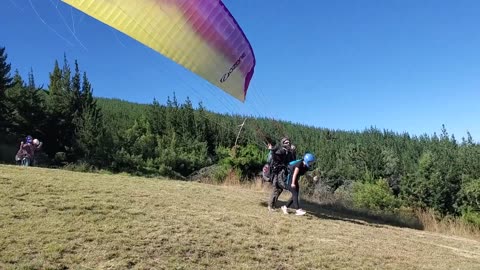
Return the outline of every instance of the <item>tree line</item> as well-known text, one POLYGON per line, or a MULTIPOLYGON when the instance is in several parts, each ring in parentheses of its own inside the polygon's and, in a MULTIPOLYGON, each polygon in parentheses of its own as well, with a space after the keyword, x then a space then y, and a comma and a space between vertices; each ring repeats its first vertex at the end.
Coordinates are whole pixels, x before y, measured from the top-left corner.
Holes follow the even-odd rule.
MULTIPOLYGON (((260 172, 268 154, 264 143, 277 141, 287 135, 297 147, 298 156, 308 151, 318 156, 313 174, 332 192, 351 183, 356 183, 355 192, 359 202, 372 208, 387 209, 406 207, 433 209, 439 214, 461 216, 473 223, 480 224, 480 145, 474 141, 470 134, 458 140, 442 126, 439 134, 417 136, 369 127, 362 131, 345 131, 314 127, 275 119, 219 114, 209 111, 200 103, 194 106, 188 97, 180 103, 174 93, 162 103, 154 99, 151 104, 137 104, 117 99, 95 98, 86 72, 81 72, 78 62, 74 60, 72 68, 65 55, 62 63, 55 61, 46 87, 36 85, 32 70, 24 79, 17 70, 12 70, 5 48, 0 48, 0 57, 0 157, 3 162, 11 163, 19 142, 28 134, 43 141, 40 166, 81 166, 117 172, 127 172, 139 175, 158 175, 184 179, 206 168, 213 168, 210 174, 216 181, 223 181, 228 174, 234 173, 245 182, 251 180, 260 172), (236 141, 240 125, 245 120, 245 125, 236 141)), ((304 188, 304 192, 313 194, 318 185, 310 177, 304 188)))

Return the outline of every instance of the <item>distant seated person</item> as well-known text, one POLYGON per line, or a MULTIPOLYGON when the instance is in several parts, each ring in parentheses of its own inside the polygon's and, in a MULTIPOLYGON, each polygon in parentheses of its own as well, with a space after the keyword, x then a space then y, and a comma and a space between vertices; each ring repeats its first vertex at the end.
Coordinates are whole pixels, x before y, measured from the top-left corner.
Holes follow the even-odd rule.
POLYGON ((35 152, 36 152, 41 149, 42 143, 37 139, 33 139, 31 135, 27 136, 25 142, 22 141, 20 145, 20 149, 18 151, 16 155, 16 161, 18 165, 22 165, 29 166, 34 164, 35 158, 35 152))

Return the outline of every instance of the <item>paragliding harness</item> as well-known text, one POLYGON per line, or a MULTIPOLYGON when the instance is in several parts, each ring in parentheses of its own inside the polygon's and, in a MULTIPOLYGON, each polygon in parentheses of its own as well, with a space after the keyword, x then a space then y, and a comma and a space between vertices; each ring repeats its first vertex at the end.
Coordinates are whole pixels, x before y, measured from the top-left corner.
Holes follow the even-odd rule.
POLYGON ((30 166, 31 162, 31 158, 29 154, 28 154, 26 150, 22 149, 18 151, 15 158, 16 160, 17 165, 24 166, 30 166))
POLYGON ((270 151, 267 157, 267 163, 263 166, 262 177, 264 181, 269 182, 273 182, 273 178, 274 174, 279 174, 278 181, 279 179, 278 183, 280 187, 284 188, 290 174, 289 168, 291 164, 292 165, 293 165, 300 161, 302 161, 302 159, 291 161, 287 166, 281 165, 274 166, 273 155, 274 154, 270 151))
POLYGON ((274 162, 273 153, 270 151, 267 157, 267 163, 263 166, 262 173, 262 177, 264 181, 269 182, 273 182, 273 178, 274 174, 279 173, 286 170, 286 167, 283 165, 279 165, 275 166, 274 162))
POLYGON ((273 167, 273 163, 272 152, 270 151, 267 157, 267 163, 263 166, 262 173, 262 177, 264 181, 268 182, 272 182, 272 178, 273 174, 272 175, 273 167))

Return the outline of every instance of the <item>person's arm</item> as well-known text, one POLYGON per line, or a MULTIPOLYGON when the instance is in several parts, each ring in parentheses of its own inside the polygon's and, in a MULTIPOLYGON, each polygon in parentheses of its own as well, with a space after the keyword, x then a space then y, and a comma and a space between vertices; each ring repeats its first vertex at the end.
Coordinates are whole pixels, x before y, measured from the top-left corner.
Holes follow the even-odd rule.
POLYGON ((291 187, 294 188, 295 188, 297 184, 297 180, 299 171, 299 169, 297 166, 294 170, 293 174, 292 179, 291 187))
POLYGON ((287 153, 286 149, 278 145, 274 148, 274 152, 278 155, 286 155, 287 153))
POLYGON ((280 146, 279 145, 273 146, 269 145, 269 149, 271 153, 276 155, 276 156, 285 154, 285 150, 280 146))
POLYGON ((278 144, 273 146, 270 144, 269 147, 270 145, 269 149, 273 152, 275 152, 281 148, 279 144, 278 146, 278 144))

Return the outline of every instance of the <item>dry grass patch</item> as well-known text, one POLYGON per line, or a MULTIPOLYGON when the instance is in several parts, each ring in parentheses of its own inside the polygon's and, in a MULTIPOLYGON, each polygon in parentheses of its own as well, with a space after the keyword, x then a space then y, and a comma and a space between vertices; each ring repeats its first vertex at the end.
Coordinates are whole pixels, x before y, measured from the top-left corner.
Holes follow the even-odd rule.
POLYGON ((480 232, 476 226, 467 223, 458 218, 447 217, 443 219, 439 220, 432 211, 419 211, 421 210, 415 212, 415 214, 419 219, 425 230, 435 232, 437 232, 452 236, 460 236, 480 240, 480 232))
MULTIPOLYGON (((9 166, 0 166, 0 248, 0 269, 287 269, 473 269, 480 264, 480 245, 478 241, 374 223, 354 218, 340 217, 332 213, 317 214, 312 210, 305 216, 284 215, 279 212, 268 213, 263 204, 268 196, 261 185, 244 188, 233 186, 220 186, 189 182, 111 175, 94 174, 36 168, 25 168, 9 166)), ((285 200, 288 194, 284 194, 281 198, 285 200)))

